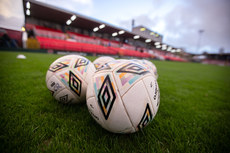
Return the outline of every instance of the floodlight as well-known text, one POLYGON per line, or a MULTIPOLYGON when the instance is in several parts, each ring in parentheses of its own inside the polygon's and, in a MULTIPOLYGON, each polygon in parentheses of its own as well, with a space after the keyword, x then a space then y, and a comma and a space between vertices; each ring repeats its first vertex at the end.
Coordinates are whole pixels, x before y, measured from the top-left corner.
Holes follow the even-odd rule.
POLYGON ((25 27, 23 27, 20 29, 24 32, 25 31, 25 27))
POLYGON ((105 26, 105 24, 102 24, 98 27, 101 29, 103 29, 105 26))
POLYGON ((155 44, 154 42, 155 46, 160 45, 160 42, 155 42, 155 44))
POLYGON ((118 34, 119 33, 115 32, 111 35, 114 37, 118 35, 118 34))
POLYGON ((30 15, 30 10, 28 8, 26 11, 26 15, 30 16, 28 15, 30 15))
POLYGON ((156 48, 161 48, 161 45, 157 45, 156 48))
POLYGON ((74 16, 71 16, 71 20, 74 21, 76 19, 76 15, 72 15, 74 16))
POLYGON ((69 25, 73 22, 71 20, 67 20, 66 23, 68 25, 69 25))
POLYGON ((151 39, 146 39, 145 42, 147 43, 151 42, 151 39))
POLYGON ((154 32, 150 32, 150 35, 155 35, 155 33, 154 32))
POLYGON ((169 45, 167 51, 171 51, 172 49, 171 45, 170 47, 169 45))
POLYGON ((126 31, 122 30, 118 32, 120 35, 126 33, 124 32, 126 31))
POLYGON ((29 9, 30 9, 30 2, 27 2, 26 4, 26 8, 29 9))
POLYGON ((99 29, 100 28, 96 27, 92 30, 95 32, 99 30, 99 29))
POLYGON ((162 50, 166 50, 167 49, 167 45, 165 44, 162 45, 162 50))
POLYGON ((139 35, 136 35, 132 38, 137 39, 141 38, 140 37, 139 35))

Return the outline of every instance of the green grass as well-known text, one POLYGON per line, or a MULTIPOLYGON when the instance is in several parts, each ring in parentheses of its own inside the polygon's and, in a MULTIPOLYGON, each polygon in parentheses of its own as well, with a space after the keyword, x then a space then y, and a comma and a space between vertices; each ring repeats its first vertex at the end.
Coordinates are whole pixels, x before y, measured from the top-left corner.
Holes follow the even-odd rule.
MULTIPOLYGON (((134 152, 134 153, 157 152, 230 152, 230 67, 223 67, 211 65, 204 65, 193 63, 188 63, 153 61, 156 65, 159 73, 159 77, 158 81, 161 94, 161 101, 158 113, 151 124, 142 131, 132 134, 115 134, 108 132, 99 126, 93 119, 88 112, 86 105, 65 106, 55 101, 46 88, 45 78, 46 72, 49 66, 59 55, 24 53, 28 58, 25 60, 16 59, 18 52, 0 52, 0 148, 0 152, 18 153, 45 152, 49 153, 54 152, 98 152, 123 153, 134 152)), ((87 57, 92 61, 96 57, 87 57)))

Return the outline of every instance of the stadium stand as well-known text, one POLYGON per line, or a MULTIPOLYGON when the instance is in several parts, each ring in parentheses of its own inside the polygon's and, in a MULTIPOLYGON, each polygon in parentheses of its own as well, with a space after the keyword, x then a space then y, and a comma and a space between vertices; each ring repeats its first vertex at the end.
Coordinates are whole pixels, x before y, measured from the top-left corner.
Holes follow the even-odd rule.
POLYGON ((103 23, 99 21, 91 19, 87 17, 60 9, 54 7, 43 3, 32 0, 24 0, 24 6, 26 10, 26 5, 29 1, 33 6, 30 11, 34 12, 29 15, 25 14, 26 21, 25 25, 27 30, 33 30, 39 43, 40 43, 40 48, 44 49, 60 51, 67 51, 88 53, 97 54, 102 54, 123 56, 139 58, 155 58, 163 60, 177 60, 173 56, 154 54, 154 52, 150 52, 155 42, 153 41, 150 43, 146 44, 146 38, 141 36, 138 40, 134 40, 134 36, 137 34, 106 24, 104 24, 104 28, 99 28, 103 23), (71 22, 71 24, 67 24, 67 19, 75 14, 76 20, 71 22), (49 12, 49 16, 48 16, 40 12, 49 12), (99 30, 99 32, 93 31, 96 26, 99 30), (117 36, 112 36, 115 32, 117 36), (56 17, 58 13, 59 18, 56 17))
POLYGON ((9 31, 9 35, 18 42, 19 46, 29 49, 42 49, 53 52, 53 51, 58 52, 60 51, 89 53, 94 55, 98 54, 109 55, 123 56, 127 57, 144 58, 154 58, 162 60, 166 60, 185 61, 185 60, 174 54, 167 51, 156 48, 154 39, 147 43, 146 38, 142 36, 137 39, 133 38, 137 35, 135 33, 104 23, 100 21, 96 20, 58 8, 49 5, 35 0, 23 0, 24 11, 25 19, 25 27, 26 31, 13 34, 13 31, 9 31), (26 6, 29 2, 32 7, 30 9, 30 14, 28 15, 26 10, 29 9, 26 6), (32 37, 29 37, 30 33, 34 33, 32 37), (76 16, 74 20, 72 20, 72 16, 76 16), (70 25, 66 22, 71 20, 70 25), (50 12, 48 16, 46 12, 50 12), (95 31, 95 27, 99 29, 95 31))
POLYGON ((218 53, 220 54, 214 53, 204 53, 201 55, 205 57, 201 60, 201 63, 206 64, 212 64, 222 66, 227 65, 225 66, 230 66, 230 53, 218 53))
POLYGON ((78 42, 74 42, 66 40, 60 40, 51 38, 41 37, 37 36, 37 38, 39 42, 42 49, 52 49, 66 51, 76 51, 80 52, 89 53, 103 54, 116 55, 117 53, 116 51, 112 50, 107 47, 102 46, 93 44, 90 44, 78 42))
POLYGON ((67 51, 76 51, 88 53, 104 54, 113 55, 117 55, 120 50, 123 50, 123 56, 124 56, 143 57, 148 58, 152 57, 152 55, 148 53, 141 53, 137 51, 124 49, 112 47, 107 47, 99 45, 83 43, 79 42, 74 42, 66 40, 61 40, 50 38, 43 37, 37 36, 37 38, 40 44, 41 49, 51 49, 67 51))
POLYGON ((92 37, 77 33, 68 31, 66 34, 59 30, 48 28, 41 26, 29 24, 25 24, 28 29, 34 30, 37 39, 40 44, 40 48, 43 49, 51 49, 65 51, 74 51, 87 53, 100 54, 114 55, 118 55, 119 51, 123 49, 123 52, 122 56, 127 56, 143 58, 149 58, 154 56, 150 54, 145 52, 146 53, 140 53, 139 51, 131 50, 135 48, 135 47, 130 45, 124 44, 122 49, 119 47, 120 43, 116 41, 113 41, 96 37, 92 37))
POLYGON ((17 31, 9 29, 1 28, 0 29, 0 47, 6 47, 13 48, 17 48, 22 46, 22 32, 17 31))

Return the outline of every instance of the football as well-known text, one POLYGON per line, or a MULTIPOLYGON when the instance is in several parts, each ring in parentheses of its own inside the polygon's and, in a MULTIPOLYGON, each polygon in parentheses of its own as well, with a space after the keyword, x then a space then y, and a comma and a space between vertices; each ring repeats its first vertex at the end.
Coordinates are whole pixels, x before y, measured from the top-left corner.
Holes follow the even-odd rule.
POLYGON ((96 69, 100 68, 101 66, 111 61, 116 60, 112 57, 108 56, 102 56, 100 57, 99 57, 93 61, 93 63, 96 69))
POLYGON ((156 79, 158 79, 158 75, 156 66, 154 65, 156 64, 154 64, 150 61, 143 59, 142 60, 136 59, 131 59, 134 61, 138 63, 143 65, 144 66, 154 75, 156 79))
POLYGON ((85 102, 86 100, 86 91, 89 79, 89 77, 90 79, 95 71, 95 68, 93 64, 87 58, 77 55, 67 55, 58 59, 51 64, 47 72, 46 77, 46 83, 47 87, 50 91, 55 99, 62 103, 66 104, 69 103, 78 103, 85 102))
POLYGON ((148 125, 152 121, 156 114, 158 110, 160 102, 160 93, 157 81, 152 73, 146 68, 140 64, 137 63, 130 60, 117 60, 104 64, 99 70, 98 68, 90 80, 87 89, 86 99, 87 99, 86 103, 89 111, 91 115, 102 127, 111 132, 118 133, 132 133, 140 130, 148 125))

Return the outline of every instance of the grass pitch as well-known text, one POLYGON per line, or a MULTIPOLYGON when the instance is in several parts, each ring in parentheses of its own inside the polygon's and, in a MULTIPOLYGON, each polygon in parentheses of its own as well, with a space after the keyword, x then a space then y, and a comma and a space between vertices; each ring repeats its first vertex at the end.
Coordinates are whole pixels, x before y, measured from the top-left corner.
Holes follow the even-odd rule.
MULTIPOLYGON (((108 132, 99 126, 93 119, 88 112, 86 105, 65 106, 56 102, 46 87, 45 78, 46 72, 50 64, 61 55, 56 55, 32 53, 23 53, 27 56, 27 60, 16 59, 18 52, 0 52, 0 151, 4 153, 15 153, 45 152, 49 153, 54 152, 106 152, 125 153, 132 152, 136 153, 155 152, 230 152, 230 67, 224 67, 191 63, 153 61, 158 69, 159 77, 158 81, 161 94, 161 101, 158 113, 150 125, 145 128, 141 131, 133 134, 115 134, 108 132)), ((92 61, 96 57, 87 57, 92 61)))

